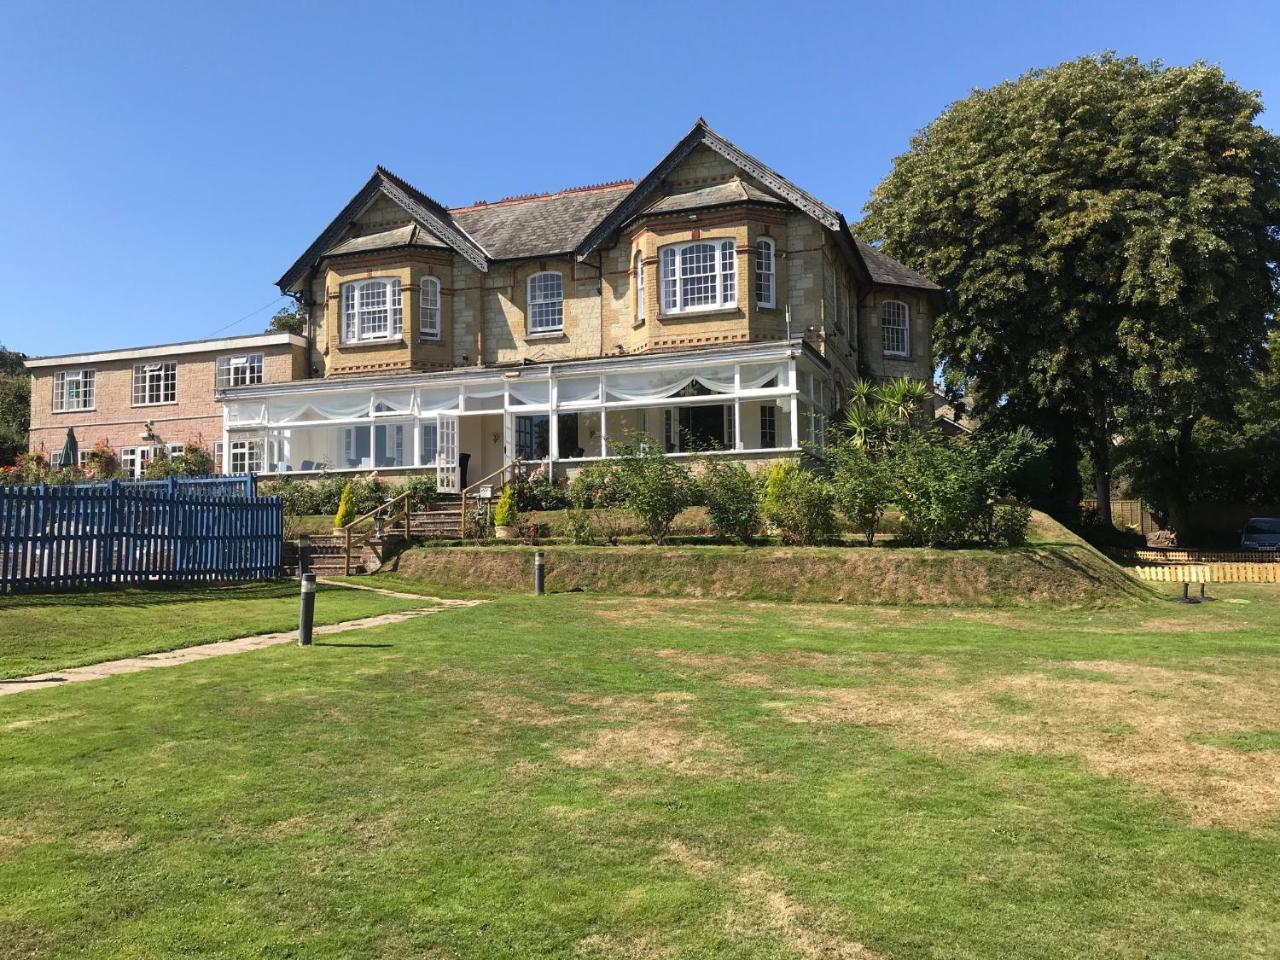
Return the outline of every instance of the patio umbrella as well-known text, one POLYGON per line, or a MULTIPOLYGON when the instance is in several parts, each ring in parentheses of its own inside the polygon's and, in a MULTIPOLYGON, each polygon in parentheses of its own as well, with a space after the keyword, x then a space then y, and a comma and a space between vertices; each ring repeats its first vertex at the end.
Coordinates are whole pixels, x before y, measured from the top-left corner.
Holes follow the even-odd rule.
POLYGON ((61 453, 60 466, 64 468, 76 466, 78 463, 78 445, 73 428, 68 428, 65 442, 61 453))

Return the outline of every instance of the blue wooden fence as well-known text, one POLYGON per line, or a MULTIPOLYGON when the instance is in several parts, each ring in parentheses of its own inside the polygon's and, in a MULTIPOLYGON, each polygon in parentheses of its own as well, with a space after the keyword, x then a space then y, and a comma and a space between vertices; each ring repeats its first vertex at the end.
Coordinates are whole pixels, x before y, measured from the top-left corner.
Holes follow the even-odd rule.
POLYGON ((177 482, 142 488, 113 481, 94 485, 37 486, 0 486, 0 593, 49 591, 128 584, 269 579, 281 574, 283 514, 279 497, 211 496, 180 489, 177 482))

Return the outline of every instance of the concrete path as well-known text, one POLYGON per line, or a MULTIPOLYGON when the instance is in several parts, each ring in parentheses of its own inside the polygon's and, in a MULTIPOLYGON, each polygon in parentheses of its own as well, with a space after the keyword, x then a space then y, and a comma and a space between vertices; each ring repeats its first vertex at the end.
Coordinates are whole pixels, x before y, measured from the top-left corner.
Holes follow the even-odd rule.
MULTIPOLYGON (((285 643, 297 643, 297 631, 286 631, 208 643, 175 650, 110 661, 9 680, 0 680, 0 696, 60 686, 163 667, 169 667, 211 658, 251 651, 285 643)), ((351 620, 313 628, 313 636, 329 636, 403 622, 456 607, 471 607, 488 601, 438 599, 406 594, 395 594, 378 588, 360 587, 382 593, 435 603, 436 606, 351 620)), ((333 585, 348 588, 347 583, 333 585)))

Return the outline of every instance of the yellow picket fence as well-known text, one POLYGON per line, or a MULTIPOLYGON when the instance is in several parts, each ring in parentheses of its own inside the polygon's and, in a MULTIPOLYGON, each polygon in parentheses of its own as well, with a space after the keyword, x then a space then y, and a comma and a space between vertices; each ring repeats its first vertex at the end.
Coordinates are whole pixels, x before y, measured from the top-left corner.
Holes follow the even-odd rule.
POLYGON ((1138 566, 1131 568, 1135 576, 1144 581, 1171 583, 1280 583, 1280 564, 1268 563, 1209 563, 1205 564, 1167 564, 1156 566, 1138 566))

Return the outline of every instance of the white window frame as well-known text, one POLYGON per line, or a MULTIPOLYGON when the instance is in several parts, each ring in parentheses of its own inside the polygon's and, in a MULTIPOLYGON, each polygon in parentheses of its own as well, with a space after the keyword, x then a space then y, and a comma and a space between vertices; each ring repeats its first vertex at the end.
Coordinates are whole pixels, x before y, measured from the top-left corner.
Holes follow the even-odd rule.
POLYGON ((224 442, 220 440, 213 443, 213 447, 214 475, 222 475, 224 466, 224 442))
POLYGON ((660 250, 661 308, 662 315, 679 315, 727 309, 737 307, 737 254, 735 241, 731 238, 704 238, 694 241, 666 246, 660 250), (685 283, 694 277, 713 277, 715 300, 696 304, 686 304, 685 283), (713 250, 713 273, 686 274, 685 254, 694 248, 708 246, 713 250))
POLYGON ((527 335, 533 335, 562 332, 564 313, 564 279, 561 271, 541 271, 528 277, 526 284, 527 298, 527 335), (537 282, 546 277, 556 277, 559 285, 559 297, 547 296, 543 291, 538 291, 535 299, 535 287, 542 285, 537 282), (550 323, 535 317, 535 306, 555 305, 556 322, 550 323))
POLYGON ((142 479, 145 475, 147 465, 154 456, 155 448, 149 445, 124 447, 121 451, 120 461, 122 470, 130 477, 134 479, 142 479))
POLYGON ((162 362, 135 364, 133 368, 132 395, 132 407, 168 405, 177 403, 177 362, 162 362), (160 399, 151 399, 154 393, 160 399))
POLYGON ((58 372, 54 374, 52 386, 52 412, 90 411, 96 410, 96 371, 92 369, 78 369, 58 372), (71 399, 69 387, 73 382, 76 386, 76 396, 74 404, 71 399))
POLYGON ((245 386, 259 385, 264 382, 265 356, 261 352, 219 357, 216 362, 215 387, 219 390, 245 386))
POLYGON ((759 408, 759 449, 777 449, 777 426, 777 405, 771 402, 765 402, 759 408), (766 443, 766 434, 770 435, 766 443))
POLYGON ((882 346, 884 355, 894 357, 910 357, 910 311, 907 304, 898 300, 885 300, 878 306, 882 337, 882 346), (897 333, 901 333, 901 349, 897 349, 897 333), (890 347, 890 331, 894 333, 895 343, 890 347), (900 307, 900 316, 889 316, 897 313, 900 307))
POLYGON ((439 279, 431 276, 421 278, 419 289, 419 336, 421 341, 440 341, 442 337, 441 306, 441 285, 439 279))
POLYGON ((646 309, 644 279, 644 265, 642 252, 636 251, 633 259, 634 265, 635 301, 634 324, 637 328, 646 322, 646 309))
POLYGON ((776 293, 776 243, 771 237, 762 237, 757 240, 755 255, 756 274, 755 279, 755 288, 756 306, 763 308, 775 308, 777 300, 776 293))
POLYGON ((264 443, 262 439, 232 440, 229 445, 228 468, 228 474, 237 475, 245 473, 261 473, 263 468, 264 443), (237 469, 238 464, 242 469, 237 469))
POLYGON ((402 338, 403 316, 401 282, 399 278, 383 276, 345 283, 341 289, 341 342, 345 344, 393 340, 402 338), (385 291, 382 305, 374 305, 371 301, 375 290, 385 291), (385 312, 385 318, 377 317, 385 312))

